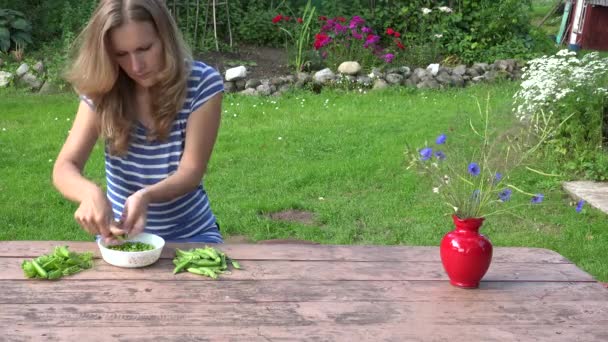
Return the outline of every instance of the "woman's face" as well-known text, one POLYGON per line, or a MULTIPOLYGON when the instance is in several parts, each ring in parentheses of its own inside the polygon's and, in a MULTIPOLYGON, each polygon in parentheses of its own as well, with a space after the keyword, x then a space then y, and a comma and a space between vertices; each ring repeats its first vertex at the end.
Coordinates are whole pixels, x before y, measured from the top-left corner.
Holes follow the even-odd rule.
POLYGON ((154 26, 151 22, 142 22, 130 21, 110 31, 110 40, 113 54, 115 60, 127 75, 135 81, 140 86, 144 88, 148 88, 155 85, 158 81, 157 76, 164 66, 163 53, 163 46, 154 26))

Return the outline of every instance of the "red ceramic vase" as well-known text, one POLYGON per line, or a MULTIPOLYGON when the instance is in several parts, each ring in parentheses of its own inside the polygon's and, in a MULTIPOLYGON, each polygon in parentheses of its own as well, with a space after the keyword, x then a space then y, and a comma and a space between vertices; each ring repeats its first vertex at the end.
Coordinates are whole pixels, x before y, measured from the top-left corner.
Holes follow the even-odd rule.
POLYGON ((491 261, 493 248, 491 242, 483 235, 479 234, 479 229, 483 223, 484 218, 470 218, 462 220, 453 214, 453 220, 456 228, 452 231, 448 232, 443 238, 440 245, 440 251, 442 263, 452 285, 463 288, 477 288, 480 281, 487 271, 491 261))

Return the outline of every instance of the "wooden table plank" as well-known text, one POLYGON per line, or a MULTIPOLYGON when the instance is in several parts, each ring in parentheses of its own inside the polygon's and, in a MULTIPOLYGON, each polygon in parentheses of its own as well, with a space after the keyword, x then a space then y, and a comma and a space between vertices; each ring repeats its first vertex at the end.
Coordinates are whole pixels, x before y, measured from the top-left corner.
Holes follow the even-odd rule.
POLYGON ((605 327, 596 325, 582 323, 574 326, 563 324, 547 326, 514 325, 502 326, 483 326, 467 324, 452 325, 446 330, 444 325, 426 324, 418 324, 414 326, 399 324, 349 325, 350 326, 317 323, 306 326, 274 326, 246 327, 219 329, 206 326, 184 325, 169 327, 147 327, 143 329, 136 329, 121 327, 89 327, 82 329, 75 327, 31 327, 11 327, 0 337, 0 341, 23 342, 54 341, 128 341, 132 342, 156 340, 169 341, 245 341, 249 342, 288 341, 333 341, 440 342, 454 340, 454 336, 471 341, 495 342, 514 341, 536 341, 569 342, 577 341, 592 342, 604 342, 608 340, 608 333, 605 327))
MULTIPOLYGON (((221 279, 226 281, 241 280, 403 280, 446 280, 447 277, 440 262, 349 262, 339 261, 331 262, 309 261, 269 261, 265 260, 251 261, 241 261, 242 270, 236 270, 228 275, 222 275, 221 279)), ((574 264, 528 264, 492 263, 483 281, 579 281, 588 282, 595 281, 590 275, 577 268, 574 264)), ((134 269, 129 269, 112 266, 97 258, 93 268, 71 276, 70 279, 107 279, 172 280, 179 279, 204 281, 206 278, 186 272, 175 275, 171 274, 174 266, 170 259, 162 259, 149 267, 134 269)), ((24 279, 21 267, 22 258, 0 258, 0 280, 15 280, 24 279)))
POLYGON ((528 302, 564 302, 591 301, 604 302, 608 307, 608 291, 596 283, 538 282, 483 282, 480 289, 473 291, 467 291, 453 287, 446 281, 284 281, 238 281, 218 282, 196 281, 98 280, 44 282, 38 281, 0 281, 2 292, 0 296, 0 304, 64 304, 83 303, 92 304, 115 303, 220 303, 227 304, 281 302, 350 302, 363 301, 372 299, 377 302, 497 302, 513 300, 528 302))
POLYGON ((449 326, 463 324, 495 326, 502 325, 600 325, 608 328, 608 307, 605 302, 589 301, 580 301, 575 305, 571 302, 552 301, 542 302, 517 301, 489 302, 388 302, 363 301, 359 302, 282 302, 225 304, 209 303, 115 303, 93 304, 82 303, 66 304, 3 304, 0 314, 0 322, 14 322, 17 326, 34 324, 38 327, 101 327, 105 326, 141 328, 158 326, 171 327, 185 324, 215 327, 304 326, 315 324, 333 324, 337 326, 388 324, 398 323, 415 325, 432 322, 436 324, 449 326))
MULTIPOLYGON (((421 262, 440 261, 438 247, 400 246, 376 246, 316 245, 266 245, 244 244, 226 244, 216 245, 208 244, 222 250, 235 259, 240 260, 300 260, 321 261, 325 260, 346 261, 408 261, 421 262)), ((52 252, 52 246, 68 245, 71 250, 80 252, 87 251, 94 252, 96 257, 100 257, 99 250, 95 243, 91 242, 59 241, 0 241, 0 257, 18 257, 31 258, 52 252)), ((556 252, 540 248, 506 247, 499 247, 494 249, 493 263, 507 262, 512 263, 572 263, 556 252)), ((163 251, 162 258, 174 258, 174 248, 186 249, 205 246, 202 244, 179 244, 169 243, 163 251)))

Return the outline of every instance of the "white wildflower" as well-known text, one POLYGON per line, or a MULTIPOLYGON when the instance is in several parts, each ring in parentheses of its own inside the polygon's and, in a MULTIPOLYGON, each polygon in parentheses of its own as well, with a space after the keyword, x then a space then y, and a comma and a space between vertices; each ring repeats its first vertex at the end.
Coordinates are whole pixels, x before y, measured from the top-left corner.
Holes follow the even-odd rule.
POLYGON ((432 12, 432 10, 428 8, 422 8, 422 11, 423 15, 426 15, 432 12))
POLYGON ((439 193, 439 187, 434 187, 433 189, 433 193, 439 193))
POLYGON ((438 10, 445 13, 452 13, 452 9, 450 7, 444 6, 440 6, 442 7, 438 7, 438 10))
POLYGON ((444 37, 443 36, 442 34, 435 34, 434 37, 439 39, 440 38, 444 37))

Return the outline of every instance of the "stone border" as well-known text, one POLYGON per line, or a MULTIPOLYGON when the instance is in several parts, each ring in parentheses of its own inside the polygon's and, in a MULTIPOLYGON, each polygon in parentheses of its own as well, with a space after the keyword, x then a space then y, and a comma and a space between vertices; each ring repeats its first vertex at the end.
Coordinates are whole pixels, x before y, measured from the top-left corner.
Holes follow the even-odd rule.
POLYGON ((278 96, 292 88, 299 89, 309 85, 316 90, 326 86, 332 87, 374 89, 382 89, 391 86, 406 86, 420 88, 436 89, 452 87, 464 87, 474 84, 485 82, 493 82, 499 78, 510 80, 520 80, 523 73, 522 69, 525 64, 514 59, 498 60, 494 64, 476 63, 469 67, 465 65, 459 65, 453 68, 434 64, 429 65, 426 69, 416 67, 413 71, 407 66, 387 68, 385 71, 375 67, 368 76, 361 73, 361 67, 358 62, 345 62, 340 65, 337 74, 328 68, 311 73, 302 72, 295 75, 290 75, 261 79, 247 78, 247 70, 245 66, 241 66, 225 70, 225 92, 230 93, 238 93, 246 95, 278 96))

